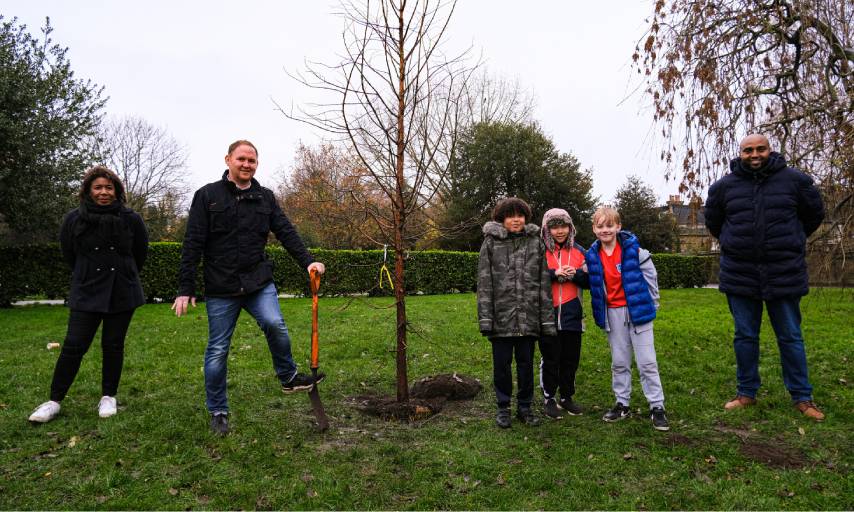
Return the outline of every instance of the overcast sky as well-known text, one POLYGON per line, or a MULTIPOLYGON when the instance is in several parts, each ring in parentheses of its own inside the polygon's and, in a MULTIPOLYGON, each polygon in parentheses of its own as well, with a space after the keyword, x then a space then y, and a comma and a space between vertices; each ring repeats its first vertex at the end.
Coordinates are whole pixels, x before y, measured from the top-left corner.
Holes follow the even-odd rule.
MULTIPOLYGON (((335 14, 338 1, 184 1, 4 0, 0 13, 9 18, 16 16, 35 33, 49 15, 55 41, 69 48, 69 57, 78 78, 88 78, 105 87, 108 115, 134 115, 165 128, 189 149, 189 181, 194 189, 221 176, 227 144, 242 137, 253 141, 260 150, 258 180, 269 186, 274 185, 278 168, 290 168, 297 143, 316 144, 322 135, 276 111, 273 100, 287 106, 305 101, 311 94, 284 72, 304 69, 305 59, 334 64, 343 48, 341 36, 345 21, 335 14)), ((491 73, 519 82, 536 97, 535 118, 560 151, 576 154, 583 167, 593 169, 595 194, 607 202, 629 174, 636 174, 655 189, 662 201, 677 185, 664 182, 651 135, 651 118, 639 94, 630 95, 633 83, 630 57, 653 8, 651 0, 622 0, 611 2, 561 1, 459 0, 448 34, 449 49, 471 46, 491 73)))

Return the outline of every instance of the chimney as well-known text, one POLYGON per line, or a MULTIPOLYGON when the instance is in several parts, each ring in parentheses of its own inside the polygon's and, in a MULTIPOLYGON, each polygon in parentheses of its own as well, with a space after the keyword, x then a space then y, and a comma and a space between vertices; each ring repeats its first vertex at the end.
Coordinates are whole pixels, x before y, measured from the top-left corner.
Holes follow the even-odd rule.
POLYGON ((695 226, 696 226, 698 222, 697 218, 698 216, 698 212, 702 206, 702 198, 695 195, 690 199, 689 204, 689 224, 695 226))
POLYGON ((674 214, 674 206, 680 206, 683 204, 680 195, 676 194, 677 195, 670 195, 667 202, 668 210, 670 214, 674 214))

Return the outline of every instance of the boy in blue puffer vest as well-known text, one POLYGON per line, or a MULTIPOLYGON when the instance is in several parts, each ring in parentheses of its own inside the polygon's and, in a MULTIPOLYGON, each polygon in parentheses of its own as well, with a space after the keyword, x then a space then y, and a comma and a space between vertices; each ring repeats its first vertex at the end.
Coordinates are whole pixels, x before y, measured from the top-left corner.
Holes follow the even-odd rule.
POLYGON ((634 234, 622 230, 618 211, 609 207, 599 207, 593 215, 593 231, 597 238, 585 255, 589 278, 592 310, 596 324, 607 333, 612 359, 612 388, 616 397, 616 405, 601 418, 607 422, 615 422, 631 416, 630 404, 632 372, 631 368, 633 351, 644 394, 649 403, 651 419, 655 430, 668 431, 669 426, 664 407, 664 397, 654 347, 653 323, 659 303, 657 274, 649 252, 641 248, 634 234))

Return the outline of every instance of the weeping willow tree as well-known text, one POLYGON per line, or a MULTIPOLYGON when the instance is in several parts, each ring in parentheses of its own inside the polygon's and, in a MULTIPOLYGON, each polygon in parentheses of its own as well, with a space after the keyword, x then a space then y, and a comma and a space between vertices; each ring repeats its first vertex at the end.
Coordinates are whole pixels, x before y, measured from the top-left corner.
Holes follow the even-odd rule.
POLYGON ((812 176, 822 191, 827 207, 829 221, 811 239, 810 250, 842 255, 842 259, 827 258, 822 267, 830 273, 843 276, 847 246, 851 244, 854 209, 854 19, 854 3, 848 0, 729 0, 710 2, 699 0, 657 0, 648 21, 650 27, 633 54, 634 65, 652 108, 667 177, 679 181, 681 192, 697 192, 728 171, 728 160, 738 155, 738 141, 751 131, 767 134, 775 150, 783 153, 789 163, 812 176))

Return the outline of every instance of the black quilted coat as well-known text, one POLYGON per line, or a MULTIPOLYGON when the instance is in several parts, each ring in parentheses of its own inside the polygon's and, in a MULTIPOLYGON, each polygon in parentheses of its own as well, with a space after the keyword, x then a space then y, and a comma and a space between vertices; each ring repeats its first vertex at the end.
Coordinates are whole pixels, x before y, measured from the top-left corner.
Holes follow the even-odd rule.
POLYGON ((811 178, 798 170, 788 166, 780 154, 772 152, 768 161, 762 169, 754 170, 742 164, 741 159, 734 159, 730 164, 731 173, 720 179, 711 186, 705 208, 705 222, 712 235, 719 239, 721 252, 720 269, 720 292, 764 300, 804 296, 808 293, 808 280, 805 256, 806 238, 818 228, 824 217, 824 209, 821 197, 811 178))

